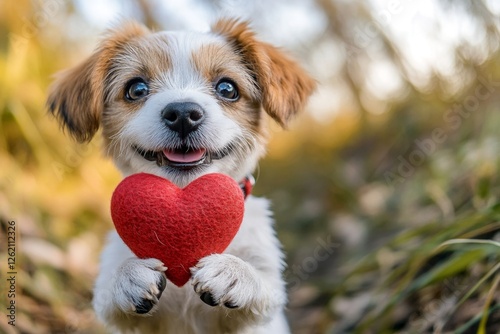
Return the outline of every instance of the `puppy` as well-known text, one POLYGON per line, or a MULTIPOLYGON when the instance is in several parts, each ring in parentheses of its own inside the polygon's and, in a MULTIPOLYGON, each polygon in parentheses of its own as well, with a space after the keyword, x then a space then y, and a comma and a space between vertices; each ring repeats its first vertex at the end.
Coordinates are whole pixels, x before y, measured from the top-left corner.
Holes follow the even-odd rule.
MULTIPOLYGON (((128 22, 110 31, 93 54, 81 64, 58 75, 49 93, 48 108, 75 139, 81 142, 90 141, 100 127, 104 138, 105 151, 125 176, 141 172, 151 173, 168 179, 181 187, 207 173, 223 173, 240 182, 255 169, 258 159, 264 155, 267 139, 265 115, 269 115, 284 128, 292 117, 302 109, 316 83, 293 61, 276 48, 258 40, 245 22, 233 19, 221 19, 206 33, 182 32, 151 32, 140 24, 128 22)), ((114 231, 110 234, 108 243, 103 252, 100 272, 95 285, 93 305, 99 319, 115 333, 289 333, 283 310, 286 301, 285 284, 282 278, 283 255, 273 229, 273 224, 267 200, 247 196, 244 218, 239 231, 225 252, 205 257, 192 269, 192 280, 180 288, 167 282, 164 273, 168 269, 157 259, 138 259, 114 231)))

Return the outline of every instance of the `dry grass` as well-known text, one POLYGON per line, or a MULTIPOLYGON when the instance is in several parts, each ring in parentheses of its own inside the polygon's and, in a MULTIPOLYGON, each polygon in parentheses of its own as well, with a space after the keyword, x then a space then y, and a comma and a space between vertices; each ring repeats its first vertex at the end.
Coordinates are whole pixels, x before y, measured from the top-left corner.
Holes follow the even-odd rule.
MULTIPOLYGON (((290 284, 290 319, 295 333, 500 333, 499 265, 500 261, 500 181, 498 177, 500 137, 499 91, 498 87, 455 129, 448 128, 441 116, 456 102, 460 103, 473 93, 479 82, 473 81, 460 95, 446 100, 435 94, 411 90, 405 100, 394 105, 383 115, 361 118, 354 114, 339 115, 335 122, 320 124, 306 116, 296 123, 293 132, 276 135, 271 145, 269 157, 260 164, 256 194, 269 196, 274 203, 280 237, 288 254, 289 269, 286 276, 290 284), (418 147, 415 140, 427 139, 436 128, 443 128, 448 137, 402 176, 398 171, 402 158, 408 160, 418 147), (320 259, 314 256, 315 250, 325 244, 328 256, 320 259)), ((67 38, 55 24, 48 24, 31 35, 23 36, 24 18, 33 14, 33 3, 27 0, 0 3, 0 58, 0 217, 2 232, 0 243, 0 262, 3 285, 8 255, 5 244, 8 221, 15 220, 17 229, 16 290, 17 319, 15 328, 0 320, 0 333, 102 333, 90 306, 92 285, 97 271, 98 256, 106 231, 110 230, 109 198, 120 177, 110 162, 101 157, 98 138, 87 147, 72 143, 45 112, 44 102, 51 75, 81 56, 80 42, 67 38)), ((477 76, 499 78, 500 64, 498 52, 477 68, 477 76)), ((0 307, 5 310, 7 299, 2 285, 0 307)))

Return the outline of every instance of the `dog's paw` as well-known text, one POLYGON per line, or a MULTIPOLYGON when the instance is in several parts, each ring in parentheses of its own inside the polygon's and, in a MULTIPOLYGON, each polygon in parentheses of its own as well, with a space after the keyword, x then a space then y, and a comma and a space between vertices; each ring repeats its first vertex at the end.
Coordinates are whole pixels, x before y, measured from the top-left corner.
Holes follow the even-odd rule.
POLYGON ((250 265, 239 258, 228 254, 214 254, 201 259, 197 265, 191 269, 193 278, 192 283, 195 291, 200 297, 202 301, 211 306, 215 306, 220 305, 230 309, 241 308, 248 308, 253 309, 256 305, 261 294, 260 281, 255 270, 250 265))
POLYGON ((156 306, 166 286, 166 278, 164 272, 167 269, 162 262, 156 259, 143 259, 131 258, 127 260, 118 268, 114 284, 114 292, 113 296, 118 308, 123 312, 144 315, 150 313, 156 306))

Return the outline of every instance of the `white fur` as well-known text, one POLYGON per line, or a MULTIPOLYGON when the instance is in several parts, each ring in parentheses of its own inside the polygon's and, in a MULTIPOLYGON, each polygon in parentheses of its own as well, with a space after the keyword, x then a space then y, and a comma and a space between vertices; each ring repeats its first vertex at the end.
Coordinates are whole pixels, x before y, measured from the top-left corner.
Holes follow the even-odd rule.
MULTIPOLYGON (((152 83, 152 87, 159 91, 149 97, 145 104, 127 123, 119 133, 112 138, 113 144, 119 146, 120 156, 113 156, 117 166, 125 176, 139 172, 145 172, 164 177, 183 187, 202 175, 213 173, 222 173, 230 175, 236 180, 241 180, 250 172, 254 170, 258 159, 265 152, 262 143, 258 143, 254 136, 245 129, 237 125, 235 121, 225 115, 222 108, 213 97, 208 89, 212 84, 207 82, 195 69, 191 61, 191 55, 204 45, 225 43, 220 36, 208 34, 199 34, 191 32, 159 32, 159 36, 164 36, 168 38, 168 54, 173 66, 166 72, 161 74, 159 82, 152 83), (175 138, 176 134, 166 128, 161 119, 161 110, 170 102, 194 102, 200 105, 205 111, 206 119, 197 132, 198 136, 189 140, 193 145, 213 150, 220 149, 232 142, 239 142, 241 147, 239 151, 221 160, 214 160, 210 166, 200 173, 179 175, 157 167, 155 162, 147 161, 137 155, 132 146, 138 144, 142 149, 152 150, 160 149, 175 138), (243 160, 241 155, 246 156, 243 160)), ((256 88, 248 87, 248 91, 256 88)))
POLYGON ((155 284, 163 265, 157 260, 138 260, 115 232, 111 233, 108 244, 102 254, 101 272, 97 280, 94 295, 94 307, 99 318, 118 333, 265 333, 281 334, 289 332, 283 313, 283 307, 286 301, 284 282, 280 279, 283 263, 279 243, 274 233, 267 200, 249 197, 246 202, 245 218, 238 233, 224 254, 209 256, 201 260, 194 272, 193 279, 180 288, 169 282, 154 311, 147 316, 136 315, 127 300, 130 294, 138 294, 137 299, 150 292, 151 286, 155 284), (224 301, 231 301, 241 307, 235 309, 229 309, 221 305, 212 307, 202 302, 194 288, 196 284, 199 291, 211 291, 216 298, 222 297, 224 301), (234 277, 239 281, 232 289, 226 290, 234 277), (214 277, 216 272, 223 272, 221 276, 214 277))
MULTIPOLYGON (((224 254, 212 255, 203 258, 192 270, 193 277, 186 285, 180 288, 168 282, 161 298, 157 299, 159 291, 157 287, 165 269, 160 261, 155 259, 137 259, 114 231, 111 235, 102 255, 101 268, 95 287, 93 306, 100 320, 117 333, 265 333, 280 334, 290 332, 282 310, 286 302, 285 285, 281 276, 284 264, 279 242, 275 235, 267 200, 250 197, 246 199, 244 220, 239 231, 224 254), (145 298, 156 304, 151 311, 143 315, 137 314, 133 303, 145 298), (199 297, 204 292, 209 292, 221 303, 216 306, 208 306, 199 297), (238 307, 233 309, 223 305, 227 302, 238 307)), ((172 60, 172 69, 162 75, 156 91, 136 113, 132 115, 120 132, 112 138, 112 144, 120 147, 120 154, 113 156, 115 162, 125 176, 133 173, 146 172, 168 178, 180 186, 184 186, 201 175, 216 172, 229 175, 238 181, 253 170, 264 149, 263 144, 246 129, 226 115, 214 97, 206 91, 207 84, 190 63, 190 55, 206 41, 219 43, 223 40, 214 36, 176 33, 169 33, 169 55, 172 60), (148 161, 135 152, 131 145, 139 145, 146 150, 159 150, 171 140, 175 140, 174 134, 162 124, 160 112, 169 102, 192 101, 203 107, 206 113, 206 119, 197 132, 196 141, 206 148, 220 149, 237 138, 246 144, 200 171, 181 175, 157 166, 155 162, 148 161)))
POLYGON ((202 89, 204 82, 201 74, 196 71, 191 61, 192 54, 208 43, 213 44, 224 44, 225 42, 221 37, 216 35, 202 34, 186 31, 166 31, 158 33, 168 38, 169 44, 169 48, 168 53, 172 63, 172 66, 168 72, 162 74, 162 81, 167 89, 179 89, 183 90, 192 89, 198 90, 202 89))
MULTIPOLYGON (((235 122, 224 115, 221 108, 210 95, 199 90, 191 89, 180 90, 170 88, 154 95, 148 100, 143 108, 131 119, 120 133, 117 139, 123 146, 123 150, 131 150, 132 157, 137 157, 132 148, 133 144, 149 150, 161 150, 176 134, 166 128, 161 119, 160 112, 169 102, 197 102, 206 112, 205 120, 198 131, 200 135, 193 141, 196 146, 203 147, 213 151, 225 146, 243 135, 242 130, 235 122)), ((156 162, 148 162, 143 159, 130 159, 130 168, 132 172, 139 170, 159 174, 144 166, 145 161, 153 169, 157 169, 156 162)), ((214 161, 215 167, 206 172, 230 172, 223 169, 235 164, 227 160, 221 163, 214 161)), ((192 179, 185 181, 177 178, 173 175, 163 175, 159 176, 166 176, 170 179, 174 178, 174 182, 183 186, 192 181, 192 179)))

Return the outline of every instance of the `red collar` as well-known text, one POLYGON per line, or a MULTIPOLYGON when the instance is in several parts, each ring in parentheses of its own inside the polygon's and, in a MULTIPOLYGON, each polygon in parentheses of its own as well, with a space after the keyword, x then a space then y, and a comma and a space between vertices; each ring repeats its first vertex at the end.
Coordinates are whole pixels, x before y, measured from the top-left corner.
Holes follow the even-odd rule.
POLYGON ((239 185, 243 193, 245 199, 250 195, 252 190, 255 183, 255 181, 254 177, 250 174, 248 174, 243 180, 239 182, 239 185))

